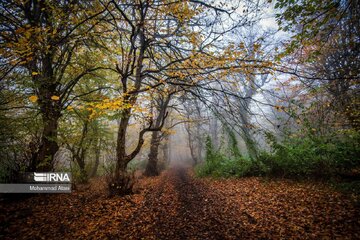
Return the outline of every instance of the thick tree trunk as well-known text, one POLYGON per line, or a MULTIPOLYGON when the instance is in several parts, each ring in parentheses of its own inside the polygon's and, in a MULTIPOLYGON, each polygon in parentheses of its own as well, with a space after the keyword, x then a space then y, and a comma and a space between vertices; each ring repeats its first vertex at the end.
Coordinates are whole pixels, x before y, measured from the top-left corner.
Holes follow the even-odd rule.
POLYGON ((29 170, 32 171, 49 171, 53 170, 54 157, 59 148, 57 141, 58 125, 58 121, 60 117, 60 113, 52 111, 53 112, 47 111, 42 112, 43 120, 43 125, 42 136, 41 136, 39 148, 34 152, 32 154, 29 170))
POLYGON ((242 133, 242 137, 245 143, 249 157, 253 159, 256 159, 258 154, 257 147, 255 141, 254 141, 249 129, 250 123, 248 115, 248 107, 250 103, 249 102, 245 102, 245 107, 246 105, 245 111, 241 112, 240 113, 240 118, 243 123, 243 127, 241 127, 242 133))
MULTIPOLYGON (((148 156, 148 161, 145 172, 144 173, 145 176, 155 176, 159 175, 158 166, 157 168, 158 158, 158 151, 160 143, 161 140, 159 135, 159 131, 154 131, 152 134, 151 144, 150 148, 150 152, 148 156)), ((161 105, 159 107, 159 112, 156 120, 155 127, 155 128, 159 128, 160 131, 162 127, 162 124, 164 124, 165 117, 167 108, 170 101, 170 94, 166 99, 162 101, 161 105)))
POLYGON ((80 154, 82 155, 76 157, 76 160, 80 170, 80 179, 79 179, 81 183, 86 183, 88 180, 88 175, 85 168, 85 163, 84 154, 80 154))
POLYGON ((119 174, 126 171, 127 163, 128 163, 127 159, 126 150, 126 133, 130 118, 130 110, 124 110, 124 115, 121 119, 119 125, 118 133, 117 137, 117 141, 116 158, 117 159, 115 171, 115 177, 119 174))
POLYGON ((158 149, 160 144, 160 140, 159 133, 160 132, 156 131, 152 133, 151 143, 150 152, 148 156, 148 161, 144 175, 147 176, 155 176, 159 175, 158 166, 157 167, 158 159, 158 149))
POLYGON ((121 196, 131 194, 134 182, 133 180, 133 176, 127 172, 127 163, 131 160, 129 156, 127 156, 126 151, 126 133, 129 122, 131 109, 127 109, 123 111, 123 116, 120 121, 119 126, 117 138, 116 158, 116 162, 115 171, 108 184, 110 196, 117 195, 121 196))
POLYGON ((36 61, 32 61, 29 65, 29 71, 41 72, 41 74, 32 76, 34 83, 38 86, 37 91, 38 99, 39 97, 38 103, 40 107, 40 111, 42 118, 43 128, 39 147, 36 152, 32 152, 32 158, 30 166, 31 170, 35 171, 49 171, 53 170, 54 157, 59 148, 57 141, 58 129, 58 122, 61 115, 61 106, 60 99, 56 100, 52 99, 53 95, 59 97, 60 94, 57 89, 59 84, 55 79, 53 65, 53 52, 49 52, 44 54, 40 61, 42 65, 41 67, 36 65, 36 61))

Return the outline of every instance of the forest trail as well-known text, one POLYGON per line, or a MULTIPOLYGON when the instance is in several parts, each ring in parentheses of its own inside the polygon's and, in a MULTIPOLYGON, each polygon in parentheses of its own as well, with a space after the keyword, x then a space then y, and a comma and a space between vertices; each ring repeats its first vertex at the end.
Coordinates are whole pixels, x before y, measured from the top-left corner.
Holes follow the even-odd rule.
POLYGON ((302 183, 279 179, 250 178, 224 179, 196 178, 191 168, 173 167, 157 177, 148 178, 140 177, 134 194, 126 197, 107 197, 105 190, 106 183, 100 178, 92 180, 90 184, 80 187, 71 194, 59 194, 37 195, 15 201, 10 199, 0 201, 0 239, 167 239, 171 240, 184 239, 360 239, 359 204, 353 199, 319 183, 302 183))
MULTIPOLYGON (((215 193, 210 191, 204 184, 194 179, 185 168, 177 167, 168 171, 163 175, 156 191, 150 193, 146 196, 144 207, 138 210, 124 227, 123 232, 127 232, 128 226, 134 226, 133 231, 129 232, 124 235, 124 239, 216 239, 221 239, 227 235, 227 231, 231 231, 233 227, 239 227, 236 223, 231 225, 223 219, 221 213, 224 209, 221 209, 223 199, 215 193)), ((237 231, 237 235, 241 235, 241 231, 237 231)))
POLYGON ((360 223, 358 218, 359 208, 353 208, 351 203, 340 195, 327 188, 320 190, 321 186, 308 186, 284 180, 274 182, 259 178, 231 179, 200 179, 193 176, 193 171, 182 167, 174 167, 163 174, 154 189, 146 195, 143 207, 139 208, 122 227, 117 236, 123 239, 232 239, 328 239, 332 238, 347 239, 359 239, 360 223))

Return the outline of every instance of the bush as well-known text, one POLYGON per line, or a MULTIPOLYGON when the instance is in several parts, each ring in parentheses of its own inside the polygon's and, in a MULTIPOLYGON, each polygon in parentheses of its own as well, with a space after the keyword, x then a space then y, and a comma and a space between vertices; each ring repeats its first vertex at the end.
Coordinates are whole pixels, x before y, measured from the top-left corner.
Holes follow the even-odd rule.
POLYGON ((244 158, 240 153, 239 149, 238 149, 236 140, 234 135, 230 135, 230 148, 225 151, 230 153, 229 156, 226 156, 218 150, 215 150, 211 141, 210 137, 207 137, 206 142, 206 153, 205 162, 197 167, 196 170, 197 175, 201 177, 205 176, 222 177, 229 177, 233 176, 238 177, 249 175, 250 170, 254 168, 252 160, 248 158, 244 158))
POLYGON ((351 171, 355 168, 359 168, 360 166, 358 157, 360 153, 359 143, 360 137, 359 133, 355 132, 348 132, 348 134, 335 135, 324 137, 319 137, 312 135, 301 137, 287 137, 282 143, 278 143, 273 135, 267 133, 267 138, 272 148, 272 153, 264 152, 260 153, 258 160, 264 164, 269 171, 266 173, 273 175, 287 177, 329 177, 338 175, 342 173, 351 171))
MULTIPOLYGON (((360 133, 348 130, 340 134, 325 136, 317 136, 313 135, 303 136, 289 136, 279 143, 273 135, 269 133, 265 134, 272 149, 272 152, 260 152, 256 159, 246 158, 241 155, 236 142, 230 142, 229 147, 225 152, 230 154, 227 156, 214 148, 209 137, 206 140, 206 155, 205 162, 196 168, 196 172, 198 176, 228 177, 259 176, 265 175, 270 176, 297 178, 307 178, 311 177, 322 178, 345 176, 354 176, 354 172, 360 174, 360 158, 360 133)), ((230 141, 236 141, 236 139, 231 140, 230 134, 230 141)))

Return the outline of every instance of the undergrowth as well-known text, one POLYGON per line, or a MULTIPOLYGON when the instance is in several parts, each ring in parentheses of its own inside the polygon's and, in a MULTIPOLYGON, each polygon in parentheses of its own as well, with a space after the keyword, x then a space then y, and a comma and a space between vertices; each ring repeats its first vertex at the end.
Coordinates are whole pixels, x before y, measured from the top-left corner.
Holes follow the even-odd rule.
POLYGON ((259 153, 256 158, 252 158, 246 157, 240 154, 234 134, 229 134, 230 143, 225 153, 215 149, 209 136, 206 141, 206 155, 204 163, 200 165, 195 169, 198 176, 227 177, 260 176, 281 177, 303 179, 307 178, 330 179, 348 179, 355 181, 360 179, 360 142, 360 134, 355 131, 348 131, 340 134, 325 136, 307 135, 309 136, 294 136, 290 135, 280 142, 273 135, 267 132, 266 137, 271 147, 271 151, 263 151, 259 153))

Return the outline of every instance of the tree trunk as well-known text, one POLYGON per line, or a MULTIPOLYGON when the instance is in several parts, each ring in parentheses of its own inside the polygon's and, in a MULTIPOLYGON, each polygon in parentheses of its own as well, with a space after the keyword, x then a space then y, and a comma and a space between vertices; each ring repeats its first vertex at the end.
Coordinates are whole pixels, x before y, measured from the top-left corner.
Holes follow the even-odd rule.
POLYGON ((44 54, 40 60, 42 65, 40 68, 36 64, 36 60, 29 63, 29 72, 36 72, 40 71, 41 75, 32 75, 33 81, 38 87, 37 94, 39 98, 38 103, 40 107, 40 113, 42 117, 43 127, 40 143, 38 150, 32 154, 31 166, 31 170, 35 171, 49 171, 53 170, 54 157, 59 148, 57 141, 58 127, 58 121, 61 115, 61 105, 60 100, 53 100, 52 97, 55 96, 59 97, 60 94, 57 89, 59 84, 55 79, 53 65, 53 52, 49 52, 44 54))
POLYGON ((158 159, 158 149, 160 144, 160 140, 159 133, 160 132, 156 131, 152 133, 151 143, 150 152, 148 156, 148 161, 144 175, 147 176, 155 176, 159 175, 158 166, 157 167, 158 159))
POLYGON ((91 172, 90 177, 95 177, 97 174, 97 170, 100 162, 101 146, 101 139, 98 139, 98 143, 95 150, 95 162, 91 172))
MULTIPOLYGON (((185 128, 187 132, 188 138, 188 143, 190 151, 191 156, 193 160, 193 166, 196 166, 198 164, 198 160, 197 156, 195 152, 194 139, 192 138, 194 138, 192 133, 191 132, 191 128, 190 124, 185 124, 185 128)), ((190 118, 190 116, 187 117, 190 118)))
POLYGON ((210 130, 212 139, 214 146, 219 146, 218 133, 218 120, 216 116, 214 116, 212 120, 213 124, 210 124, 211 129, 210 130))
MULTIPOLYGON (((152 134, 151 144, 150 148, 150 152, 148 156, 148 160, 145 172, 144 173, 145 176, 155 176, 159 175, 158 166, 157 168, 158 158, 158 151, 160 143, 161 138, 160 140, 159 132, 155 130, 152 134)), ((161 125, 162 125, 170 99, 170 95, 168 96, 167 96, 165 100, 163 100, 159 107, 159 112, 156 120, 155 127, 156 128, 160 128, 161 131, 161 125)))
POLYGON ((126 151, 126 132, 129 124, 131 109, 127 109, 123 111, 123 116, 120 121, 119 126, 117 138, 116 158, 116 162, 115 171, 108 184, 110 196, 119 195, 121 196, 131 194, 134 182, 133 180, 133 176, 127 172, 127 163, 131 160, 129 156, 127 156, 126 151))
POLYGON ((248 129, 242 132, 244 132, 244 139, 247 150, 250 157, 250 158, 255 159, 257 158, 258 152, 257 148, 256 143, 251 136, 248 129))
POLYGON ((85 168, 85 157, 87 149, 87 147, 85 142, 86 136, 87 138, 89 121, 90 120, 86 119, 83 126, 82 134, 81 139, 79 143, 79 147, 76 153, 76 159, 80 169, 80 180, 83 184, 84 183, 88 181, 88 175, 85 168))
POLYGON ((198 163, 198 158, 195 152, 195 150, 193 144, 194 142, 190 140, 189 141, 190 152, 193 160, 193 166, 196 166, 198 163))
MULTIPOLYGON (((149 129, 144 129, 140 131, 138 143, 134 151, 128 155, 126 153, 126 134, 131 114, 131 108, 128 108, 122 111, 122 115, 119 126, 117 138, 116 161, 115 171, 109 183, 109 187, 110 195, 126 195, 132 193, 133 183, 134 185, 133 176, 126 172, 127 165, 139 152, 144 142, 143 137, 144 133, 149 129)), ((142 73, 143 62, 147 46, 148 48, 148 43, 145 38, 144 31, 144 25, 142 21, 137 23, 137 27, 132 29, 132 35, 133 33, 131 48, 130 52, 134 51, 134 62, 128 62, 126 70, 123 71, 118 68, 119 73, 122 75, 121 80, 124 95, 124 102, 128 103, 132 106, 137 102, 137 93, 128 94, 128 81, 130 64, 136 66, 134 86, 134 92, 141 88, 143 78, 142 73), (139 52, 134 48, 138 40, 139 42, 139 52)), ((144 15, 144 12, 140 13, 144 15)))
POLYGON ((203 153, 202 149, 203 151, 203 143, 204 139, 199 135, 197 137, 198 142, 197 140, 198 144, 197 142, 197 156, 200 163, 203 159, 203 156, 202 151, 203 153))
MULTIPOLYGON (((202 161, 202 155, 203 143, 205 139, 202 137, 201 130, 201 122, 196 122, 196 135, 194 139, 194 142, 196 142, 196 150, 197 148, 196 155, 197 159, 196 164, 197 164, 202 161), (195 141, 196 140, 198 141, 195 141)), ((194 101, 196 109, 196 113, 197 113, 199 119, 201 119, 201 112, 202 114, 201 108, 196 98, 194 101)))
POLYGON ((75 160, 80 170, 80 175, 78 180, 82 183, 86 183, 88 180, 88 175, 85 168, 86 162, 85 164, 85 159, 87 148, 85 141, 86 138, 88 133, 88 126, 89 122, 90 121, 86 120, 83 126, 81 138, 79 143, 78 146, 67 144, 72 153, 73 159, 74 162, 75 160))
MULTIPOLYGON (((258 153, 256 144, 250 132, 250 130, 249 126, 251 125, 249 119, 249 114, 248 116, 249 108, 248 110, 250 104, 249 102, 245 102, 244 104, 246 107, 243 112, 242 110, 240 113, 240 118, 243 124, 241 128, 242 132, 241 138, 242 137, 245 143, 249 157, 253 159, 256 159, 258 153)), ((253 96, 251 95, 249 94, 249 96, 253 96)))
POLYGON ((32 154, 29 170, 32 171, 49 171, 53 170, 54 157, 59 148, 57 141, 58 125, 58 121, 60 117, 60 113, 52 111, 46 111, 42 112, 43 124, 43 128, 39 148, 34 152, 32 154))
POLYGON ((119 125, 118 133, 117 137, 117 141, 116 158, 117 159, 115 171, 115 177, 121 173, 126 171, 127 164, 126 151, 126 133, 129 122, 130 116, 130 110, 124 110, 124 115, 121 119, 119 125))
POLYGON ((168 134, 166 134, 164 140, 162 148, 164 159, 165 163, 168 164, 170 163, 170 135, 168 134))
POLYGON ((79 179, 81 183, 86 183, 88 180, 88 175, 85 168, 85 163, 84 154, 81 154, 79 157, 79 155, 75 157, 75 158, 80 169, 80 179, 79 179))

